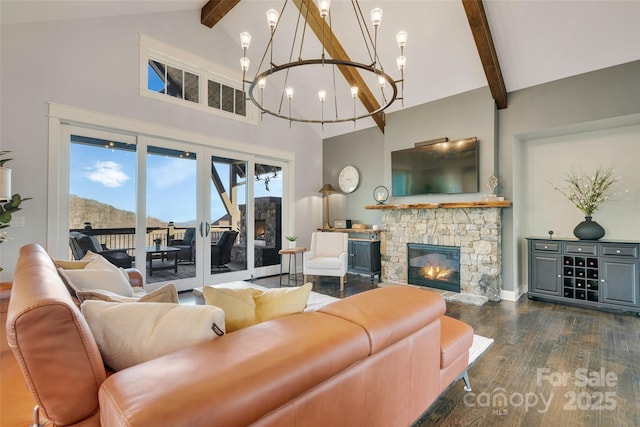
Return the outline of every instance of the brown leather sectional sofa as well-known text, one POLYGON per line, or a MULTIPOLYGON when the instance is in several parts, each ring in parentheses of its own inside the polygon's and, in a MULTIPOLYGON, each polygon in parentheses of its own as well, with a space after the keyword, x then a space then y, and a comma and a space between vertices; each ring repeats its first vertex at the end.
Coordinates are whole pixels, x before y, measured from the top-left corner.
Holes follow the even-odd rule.
POLYGON ((365 292, 330 304, 317 311, 294 315, 252 326, 115 373, 108 375, 90 329, 59 276, 51 259, 39 245, 28 245, 21 249, 14 280, 7 318, 8 341, 20 365, 29 388, 44 415, 56 425, 108 426, 406 426, 414 422, 448 386, 466 371, 473 330, 468 325, 446 317, 444 300, 436 294, 403 286, 387 287, 365 292))

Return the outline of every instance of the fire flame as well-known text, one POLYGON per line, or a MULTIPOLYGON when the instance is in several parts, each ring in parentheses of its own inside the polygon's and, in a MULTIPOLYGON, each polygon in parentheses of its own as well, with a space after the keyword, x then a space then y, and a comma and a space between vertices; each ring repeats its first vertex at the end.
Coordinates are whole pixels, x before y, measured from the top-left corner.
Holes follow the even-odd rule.
POLYGON ((420 274, 424 277, 431 280, 447 280, 449 276, 453 271, 452 269, 447 269, 437 265, 435 266, 425 266, 420 269, 420 274))

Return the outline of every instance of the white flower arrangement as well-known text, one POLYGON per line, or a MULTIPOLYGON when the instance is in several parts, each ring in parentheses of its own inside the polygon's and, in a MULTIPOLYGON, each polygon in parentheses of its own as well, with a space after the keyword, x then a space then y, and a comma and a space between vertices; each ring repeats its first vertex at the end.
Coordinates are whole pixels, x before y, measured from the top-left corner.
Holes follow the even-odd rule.
POLYGON ((592 175, 586 174, 582 171, 578 172, 573 169, 564 180, 567 184, 567 188, 563 190, 554 185, 554 189, 558 191, 562 194, 580 210, 584 213, 585 217, 591 217, 601 204, 608 199, 613 189, 613 184, 619 179, 615 176, 612 168, 608 168, 598 167, 592 175))

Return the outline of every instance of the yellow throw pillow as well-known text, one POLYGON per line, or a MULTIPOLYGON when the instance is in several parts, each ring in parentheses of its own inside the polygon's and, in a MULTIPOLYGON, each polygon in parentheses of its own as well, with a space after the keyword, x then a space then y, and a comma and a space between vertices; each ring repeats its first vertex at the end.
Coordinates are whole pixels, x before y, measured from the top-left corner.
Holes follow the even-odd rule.
POLYGON ((307 303, 313 284, 309 282, 299 287, 269 289, 262 291, 256 291, 253 297, 255 302, 256 307, 255 311, 256 323, 258 323, 288 315, 303 312, 307 303))
POLYGON ((227 333, 236 330, 252 325, 256 323, 255 310, 255 303, 253 298, 253 294, 258 291, 252 288, 229 288, 206 286, 203 289, 203 294, 207 305, 213 305, 223 309, 225 316, 225 329, 227 333))

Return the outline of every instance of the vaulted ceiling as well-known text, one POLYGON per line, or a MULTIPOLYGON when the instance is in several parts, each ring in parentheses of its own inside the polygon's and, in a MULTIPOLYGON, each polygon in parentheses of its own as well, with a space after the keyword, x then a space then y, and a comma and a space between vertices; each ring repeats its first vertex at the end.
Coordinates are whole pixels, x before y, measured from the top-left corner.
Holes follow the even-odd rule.
MULTIPOLYGON (((404 108, 443 98, 488 85, 498 108, 508 108, 508 93, 517 90, 551 81, 640 59, 640 1, 629 0, 559 1, 527 0, 359 0, 365 15, 374 7, 383 8, 384 15, 378 36, 378 53, 390 75, 394 75, 397 50, 394 34, 402 29, 410 34, 405 52, 408 59, 405 80, 404 108)), ((223 31, 237 41, 238 59, 242 54, 238 34, 248 30, 255 37, 251 48, 252 64, 258 63, 269 36, 264 13, 269 8, 282 9, 283 0, 178 0, 156 1, 132 0, 127 1, 1 0, 0 13, 3 24, 178 11, 194 11, 194 25, 218 20, 211 32, 223 31)), ((352 25, 334 32, 348 55, 354 57, 361 49, 356 42, 361 31, 352 25)), ((350 0, 332 0, 333 20, 352 14, 350 0)), ((320 134, 325 137, 353 131, 353 124, 338 124, 324 127, 320 134)), ((369 118, 358 122, 358 128, 380 125, 369 118)), ((403 108, 398 102, 386 111, 393 111, 403 108)), ((233 69, 237 64, 225 64, 233 69)))

